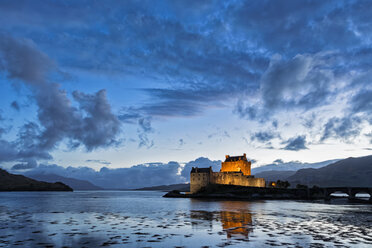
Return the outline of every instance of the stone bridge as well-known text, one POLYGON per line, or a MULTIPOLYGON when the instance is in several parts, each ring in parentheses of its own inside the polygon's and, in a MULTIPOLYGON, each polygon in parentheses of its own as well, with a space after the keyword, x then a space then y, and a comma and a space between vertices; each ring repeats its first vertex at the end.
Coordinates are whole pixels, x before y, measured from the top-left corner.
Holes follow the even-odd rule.
POLYGON ((326 199, 330 199, 332 193, 343 193, 347 194, 349 199, 351 200, 356 199, 356 194, 360 193, 364 193, 369 194, 369 201, 372 202, 372 188, 364 187, 326 187, 322 188, 310 188, 310 193, 309 191, 310 196, 315 195, 323 194, 324 198, 326 199))

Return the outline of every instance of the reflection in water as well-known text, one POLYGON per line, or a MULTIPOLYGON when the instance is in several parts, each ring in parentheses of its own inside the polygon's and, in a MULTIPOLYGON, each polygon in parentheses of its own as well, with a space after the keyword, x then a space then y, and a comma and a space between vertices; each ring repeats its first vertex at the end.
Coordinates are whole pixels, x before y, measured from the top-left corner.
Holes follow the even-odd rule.
POLYGON ((252 231, 252 215, 249 209, 249 203, 245 202, 229 201, 220 201, 220 207, 221 211, 216 211, 212 212, 206 211, 191 211, 190 217, 194 220, 192 223, 193 227, 198 228, 211 228, 213 225, 213 221, 221 222, 223 231, 224 230, 228 238, 248 238, 249 232, 252 231))
POLYGON ((248 238, 248 235, 251 229, 252 217, 250 213, 238 212, 221 211, 221 220, 223 229, 227 232, 227 237, 230 238, 233 236, 237 236, 238 237, 242 235, 243 237, 248 238))
POLYGON ((334 205, 311 202, 280 201, 256 201, 252 202, 200 200, 183 198, 170 199, 161 197, 163 192, 113 191, 79 191, 73 192, 0 192, 0 248, 19 247, 140 247, 267 247, 275 246, 280 247, 372 247, 372 205, 340 204, 334 205))

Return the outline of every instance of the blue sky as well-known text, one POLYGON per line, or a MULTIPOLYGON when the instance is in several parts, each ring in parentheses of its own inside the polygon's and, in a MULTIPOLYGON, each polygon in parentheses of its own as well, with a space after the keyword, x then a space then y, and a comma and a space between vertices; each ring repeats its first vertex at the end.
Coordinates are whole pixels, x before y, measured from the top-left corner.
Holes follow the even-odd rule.
POLYGON ((256 161, 255 166, 271 163, 275 160, 310 162, 353 156, 369 155, 372 148, 372 83, 372 22, 370 16, 372 1, 107 1, 4 1, 0 2, 0 94, 0 165, 6 168, 33 168, 39 165, 82 166, 99 169, 103 166, 117 168, 152 162, 187 162, 202 156, 221 161, 225 154, 245 154, 256 161))

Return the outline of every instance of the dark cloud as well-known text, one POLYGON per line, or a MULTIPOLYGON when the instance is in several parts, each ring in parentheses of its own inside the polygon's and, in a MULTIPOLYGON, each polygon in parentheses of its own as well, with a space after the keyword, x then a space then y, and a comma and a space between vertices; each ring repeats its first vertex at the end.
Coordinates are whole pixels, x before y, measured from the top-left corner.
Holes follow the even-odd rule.
POLYGON ((122 108, 120 113, 117 118, 121 121, 125 123, 132 124, 138 124, 137 132, 138 138, 138 148, 145 147, 148 149, 154 146, 154 141, 148 136, 155 131, 153 130, 151 122, 153 121, 151 116, 147 115, 146 111, 145 111, 131 107, 132 108, 122 108))
POLYGON ((132 107, 130 108, 123 108, 121 109, 119 114, 118 117, 119 120, 125 123, 132 124, 136 124, 140 118, 143 118, 139 110, 132 107))
POLYGON ((20 110, 20 107, 17 101, 13 101, 10 106, 15 110, 18 111, 20 110))
POLYGON ((2 162, 13 161, 17 159, 17 156, 18 152, 14 143, 6 141, 7 140, 1 139, 0 140, 0 162, 2 162))
POLYGON ((349 116, 349 117, 338 118, 336 117, 329 119, 325 125, 324 129, 323 134, 320 141, 325 141, 326 139, 333 138, 339 138, 347 141, 358 136, 361 130, 361 126, 360 125, 362 120, 358 117, 349 116))
POLYGON ((139 148, 143 147, 147 147, 145 148, 149 149, 154 146, 154 141, 150 139, 146 133, 142 132, 138 132, 138 136, 139 140, 138 146, 139 148))
POLYGON ((11 169, 14 170, 25 170, 32 169, 37 167, 37 163, 34 159, 30 159, 27 161, 22 162, 24 163, 19 163, 12 166, 11 169))
MULTIPOLYGON (((264 70, 269 60, 254 50, 241 49, 225 46, 226 42, 223 37, 216 39, 216 35, 224 30, 214 30, 216 25, 223 29, 221 21, 211 13, 206 14, 212 18, 211 25, 205 25, 204 30, 192 28, 178 19, 181 15, 167 14, 170 10, 179 10, 173 2, 163 3, 167 6, 162 13, 154 13, 152 3, 148 2, 138 3, 130 1, 125 4, 117 4, 115 10, 103 4, 90 3, 89 12, 79 4, 74 4, 74 11, 59 3, 47 4, 43 10, 36 9, 25 3, 19 4, 30 10, 26 13, 35 13, 42 20, 46 21, 51 19, 58 24, 58 30, 51 26, 40 23, 34 23, 35 27, 40 25, 40 30, 26 24, 19 23, 10 16, 11 21, 23 26, 27 30, 35 30, 30 36, 51 55, 58 55, 61 65, 83 70, 92 70, 110 74, 117 73, 138 74, 139 65, 143 74, 157 82, 169 82, 165 88, 144 90, 153 98, 138 109, 148 114, 162 116, 188 116, 201 113, 207 106, 218 105, 230 96, 239 95, 253 87, 258 87, 253 83, 260 76, 256 71, 264 70), (47 42, 41 35, 47 29, 49 33, 55 33, 47 42), (62 21, 64 15, 60 14, 63 9, 69 12, 69 18, 70 22, 62 21), (101 28, 97 30, 91 28, 92 23, 98 23, 101 28), (99 12, 103 9, 108 10, 103 17, 99 12), (90 16, 102 16, 99 20, 93 20, 90 16), (59 48, 58 52, 50 46, 59 48), (73 32, 81 35, 69 35, 73 32), (56 14, 50 17, 50 13, 56 14)), ((202 4, 204 11, 218 11, 222 9, 210 4, 202 4)), ((6 9, 13 12, 18 12, 18 7, 8 4, 6 9)), ((195 10, 188 9, 193 15, 182 15, 188 20, 195 14, 195 10)), ((196 22, 190 21, 197 26, 201 25, 200 20, 196 22)))
POLYGON ((256 140, 260 142, 268 142, 277 137, 279 136, 275 133, 270 131, 259 131, 261 132, 257 132, 252 135, 251 136, 251 140, 256 140))
POLYGON ((151 118, 149 117, 145 117, 147 118, 140 118, 138 121, 139 127, 137 130, 139 141, 139 143, 138 148, 145 147, 148 149, 154 146, 154 141, 149 138, 148 135, 148 134, 153 132, 153 128, 151 126, 151 118))
POLYGON ((308 149, 306 146, 306 136, 296 136, 298 137, 291 138, 284 142, 282 143, 287 145, 282 149, 286 150, 299 151, 299 150, 308 149))
MULTIPOLYGON (((112 113, 110 104, 108 102, 105 90, 101 90, 94 94, 86 94, 78 91, 73 92, 74 99, 79 103, 80 112, 85 114, 85 116, 80 118, 76 123, 80 125, 72 135, 73 139, 78 141, 85 145, 88 150, 92 150, 99 147, 105 147, 120 144, 116 137, 120 132, 120 123, 116 115, 112 113)), ((74 122, 69 125, 74 126, 74 122)))
POLYGON ((303 126, 309 129, 313 128, 316 122, 316 116, 313 112, 312 115, 308 118, 303 118, 302 123, 303 126))
POLYGON ((160 185, 180 183, 185 182, 184 180, 178 173, 180 166, 177 162, 171 162, 167 163, 155 163, 136 165, 129 168, 110 169, 105 167, 101 168, 100 171, 96 171, 88 167, 69 167, 65 168, 57 165, 47 165, 41 164, 37 167, 32 169, 25 173, 25 175, 48 174, 55 174, 76 179, 87 180, 100 187, 111 189, 117 189, 136 188, 160 185))
MULTIPOLYGON (((59 64, 72 68, 110 74, 117 73, 144 75, 155 82, 167 82, 163 88, 143 89, 151 98, 140 106, 134 106, 134 110, 120 116, 121 120, 130 122, 143 116, 189 116, 198 115, 211 106, 221 106, 228 100, 239 98, 251 101, 251 95, 262 94, 258 104, 238 104, 235 112, 245 118, 254 119, 268 118, 267 113, 283 107, 308 109, 326 104, 332 90, 328 86, 334 75, 347 70, 346 66, 358 67, 362 60, 369 63, 367 58, 361 58, 368 52, 369 44, 363 37, 371 37, 368 8, 371 4, 365 1, 347 2, 331 2, 309 1, 301 4, 296 1, 284 1, 276 4, 264 1, 228 1, 224 3, 209 1, 198 3, 166 1, 154 9, 152 1, 128 1, 124 4, 115 3, 115 8, 110 8, 111 2, 72 3, 68 5, 57 2, 45 4, 41 10, 37 5, 22 1, 17 4, 6 2, 2 3, 1 20, 6 21, 10 27, 17 27, 18 32, 34 40, 51 55, 59 58, 59 64), (325 51, 345 51, 342 58, 347 53, 354 59, 345 59, 341 62, 333 61, 336 56, 318 55, 325 51), (283 56, 280 60, 277 56, 270 60, 275 53, 283 56), (14 16, 22 16, 23 22, 14 16)), ((43 57, 37 60, 43 62, 43 57)), ((43 66, 47 71, 49 66, 43 66)))
POLYGON ((371 114, 372 112, 372 90, 364 90, 364 89, 360 91, 351 99, 350 104, 351 102, 351 108, 352 113, 362 113, 371 114))
POLYGON ((299 2, 295 0, 280 1, 282 2, 273 3, 266 1, 239 1, 238 4, 230 4, 228 9, 229 17, 233 22, 232 27, 245 37, 249 38, 253 44, 258 44, 268 49, 292 55, 303 52, 312 53, 322 50, 337 49, 346 49, 357 45, 363 43, 363 35, 370 36, 370 32, 367 27, 370 27, 370 21, 366 20, 367 9, 371 7, 371 3, 367 1, 331 1, 327 2, 321 1, 313 1, 299 2), (354 24, 351 26, 346 24, 348 21, 354 24), (361 30, 361 33, 355 33, 355 30, 361 30))
POLYGON ((145 118, 140 118, 138 121, 139 126, 143 131, 144 132, 149 133, 147 132, 152 132, 153 130, 151 126, 151 118, 149 117, 145 118))
POLYGON ((259 102, 255 103, 250 100, 246 101, 240 100, 237 105, 235 110, 241 117, 249 119, 257 119, 263 121, 267 120, 269 116, 276 112, 283 110, 291 110, 295 109, 306 110, 312 109, 319 106, 329 104, 328 99, 334 93, 331 87, 335 79, 333 72, 327 68, 327 63, 329 54, 325 53, 315 54, 316 55, 303 54, 299 54, 290 59, 284 59, 277 55, 273 56, 268 69, 264 72, 260 81, 260 88, 258 92, 260 97, 259 102))
POLYGON ((233 112, 239 115, 241 118, 254 120, 257 119, 261 121, 267 120, 268 117, 267 116, 262 109, 262 108, 256 105, 255 106, 251 106, 244 103, 244 101, 240 100, 239 100, 233 112))
POLYGON ((45 83, 46 75, 54 65, 53 61, 49 59, 47 55, 37 49, 35 44, 31 40, 25 39, 15 39, 11 37, 0 34, 0 60, 1 58, 0 66, 1 64, 0 70, 6 73, 7 77, 11 79, 15 79, 20 80, 28 84, 39 85, 45 83))
POLYGON ((273 120, 272 122, 272 126, 275 128, 278 128, 278 121, 277 120, 273 120))
MULTIPOLYGON (((31 90, 38 107, 38 130, 34 143, 39 150, 48 152, 66 139, 72 149, 82 145, 89 151, 99 148, 119 144, 120 122, 138 124, 139 146, 151 147, 153 142, 139 120, 146 118, 166 118, 172 116, 193 116, 202 114, 208 108, 226 106, 233 101, 239 100, 234 112, 243 118, 270 122, 277 112, 297 110, 306 112, 315 108, 334 103, 334 98, 344 94, 353 78, 371 68, 371 56, 372 24, 370 17, 371 1, 310 1, 302 2, 291 0, 272 3, 268 1, 186 1, 165 1, 155 7, 152 1, 129 1, 118 3, 109 1, 64 3, 57 1, 47 3, 36 1, 1 1, 0 6, 0 21, 5 24, 0 29, 3 34, 11 34, 16 38, 0 35, 0 69, 8 78, 25 82, 31 90), (108 75, 117 74, 143 78, 161 86, 138 90, 149 97, 139 105, 127 108, 118 117, 114 116, 103 91, 89 94, 75 92, 72 100, 60 85, 51 83, 48 76, 57 70, 57 64, 46 55, 58 59, 58 66, 76 71, 91 72, 108 75), (96 106, 99 112, 92 111, 96 106), (82 132, 88 130, 89 134, 82 132)), ((368 113, 368 92, 360 92, 360 98, 355 97, 351 103, 354 111, 368 113)), ((304 126, 312 128, 314 123, 308 122, 304 126)))
POLYGON ((51 158, 49 152, 55 148, 61 141, 67 140, 73 149, 83 144, 87 150, 90 151, 99 147, 105 147, 118 144, 117 136, 120 132, 120 122, 116 116, 112 113, 110 105, 107 100, 106 91, 102 90, 94 94, 87 94, 77 91, 73 92, 74 99, 78 105, 78 108, 73 106, 65 91, 61 89, 59 84, 49 82, 49 75, 55 67, 54 63, 43 53, 38 50, 33 42, 23 39, 14 39, 10 37, 2 35, 0 41, 0 59, 1 65, 0 69, 7 75, 8 79, 16 80, 20 80, 32 91, 34 99, 38 107, 37 114, 39 124, 32 122, 28 122, 20 129, 17 141, 11 144, 8 142, 6 148, 7 150, 11 149, 8 160, 32 158, 47 159, 51 158))

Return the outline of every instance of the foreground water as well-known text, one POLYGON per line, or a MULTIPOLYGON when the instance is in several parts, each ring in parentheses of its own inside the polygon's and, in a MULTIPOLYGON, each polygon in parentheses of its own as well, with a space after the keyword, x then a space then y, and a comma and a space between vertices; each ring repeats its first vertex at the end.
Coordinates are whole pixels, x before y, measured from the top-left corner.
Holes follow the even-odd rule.
POLYGON ((372 247, 372 205, 331 204, 289 201, 257 201, 253 202, 235 201, 210 201, 190 199, 177 199, 161 198, 162 192, 120 191, 80 191, 76 192, 0 192, 0 247, 145 247, 219 247, 230 246, 261 247, 270 246, 293 247, 372 247))

